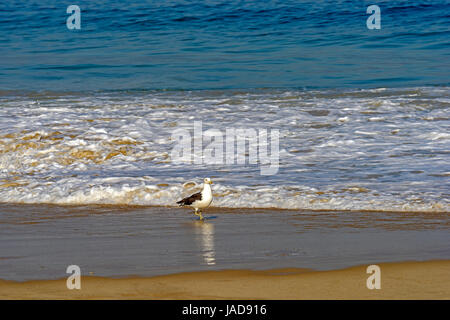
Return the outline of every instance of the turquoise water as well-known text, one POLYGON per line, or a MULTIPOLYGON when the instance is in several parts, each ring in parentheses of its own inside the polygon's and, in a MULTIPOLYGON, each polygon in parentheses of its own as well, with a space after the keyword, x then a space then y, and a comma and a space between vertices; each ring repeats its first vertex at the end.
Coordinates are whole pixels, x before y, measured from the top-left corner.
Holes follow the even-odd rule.
POLYGON ((66 91, 132 89, 209 89, 279 87, 302 88, 341 88, 402 87, 449 84, 450 1, 200 1, 41 1, 3 1, 0 5, 0 90, 49 90, 66 91), (66 26, 66 7, 73 3, 81 8, 81 30, 68 30, 66 26), (366 8, 374 4, 379 5, 381 12, 381 30, 368 30, 366 8))

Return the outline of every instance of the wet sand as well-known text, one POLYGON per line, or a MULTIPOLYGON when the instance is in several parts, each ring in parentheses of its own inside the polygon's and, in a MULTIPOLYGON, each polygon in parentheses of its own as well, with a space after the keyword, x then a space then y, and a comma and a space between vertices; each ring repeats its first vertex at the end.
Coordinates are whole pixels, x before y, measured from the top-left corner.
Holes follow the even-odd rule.
POLYGON ((450 215, 445 213, 317 212, 295 210, 210 208, 205 214, 209 219, 203 222, 196 220, 189 210, 180 208, 157 207, 21 205, 0 204, 0 297, 4 299, 29 298, 56 299, 75 298, 192 299, 196 298, 259 299, 359 298, 408 299, 448 298, 450 249, 449 237, 450 215), (382 265, 382 290, 368 290, 365 285, 368 275, 364 269, 371 264, 382 265), (83 282, 81 291, 69 291, 65 286, 66 270, 69 265, 79 265, 83 282))
POLYGON ((26 282, 0 281, 0 299, 203 299, 352 299, 450 299, 450 261, 414 262, 380 264, 381 276, 381 289, 369 290, 366 286, 367 277, 366 266, 361 266, 332 271, 310 271, 298 269, 283 269, 264 271, 234 270, 184 273, 146 278, 137 278, 115 279, 88 276, 81 278, 81 290, 67 290, 66 279, 33 281, 26 282))

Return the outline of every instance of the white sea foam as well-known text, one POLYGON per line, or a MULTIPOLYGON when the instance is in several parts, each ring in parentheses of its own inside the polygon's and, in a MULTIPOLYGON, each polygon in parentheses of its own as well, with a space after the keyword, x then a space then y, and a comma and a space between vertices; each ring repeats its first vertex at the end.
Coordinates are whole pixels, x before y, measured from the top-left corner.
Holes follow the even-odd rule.
POLYGON ((449 212, 448 181, 449 120, 448 113, 450 88, 413 88, 351 91, 270 91, 266 90, 243 92, 228 91, 115 93, 97 93, 88 95, 58 96, 45 99, 40 95, 0 96, 0 202, 79 204, 103 203, 108 204, 172 205, 180 198, 196 190, 189 181, 200 182, 206 175, 216 180, 214 205, 221 207, 268 207, 292 209, 418 211, 449 212), (245 165, 202 165, 174 164, 169 157, 174 143, 170 138, 173 130, 180 128, 191 130, 193 120, 203 120, 204 130, 215 128, 225 132, 226 128, 280 129, 280 170, 272 177, 260 176, 258 167, 245 165))
MULTIPOLYGON (((270 208, 293 209, 330 210, 354 210, 428 212, 444 212, 449 210, 448 202, 440 201, 426 203, 414 197, 400 201, 394 197, 390 198, 386 196, 376 198, 372 198, 359 188, 351 187, 344 190, 328 190, 324 192, 310 190, 304 187, 298 186, 297 189, 302 191, 292 191, 293 187, 269 188, 236 188, 216 183, 214 187, 214 199, 213 206, 218 207, 243 208, 270 208)), ((121 178, 114 178, 102 182, 97 180, 63 179, 57 183, 38 184, 36 183, 9 189, 1 194, 0 201, 11 201, 21 203, 48 203, 73 205, 86 204, 153 205, 172 206, 182 197, 199 190, 199 188, 184 188, 182 184, 163 186, 148 184, 139 179, 121 178)))

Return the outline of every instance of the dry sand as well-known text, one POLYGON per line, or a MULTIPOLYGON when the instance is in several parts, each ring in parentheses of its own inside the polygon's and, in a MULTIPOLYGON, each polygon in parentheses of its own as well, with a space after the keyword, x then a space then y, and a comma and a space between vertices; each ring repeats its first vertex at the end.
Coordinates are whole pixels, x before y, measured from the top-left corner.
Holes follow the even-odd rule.
POLYGON ((90 276, 81 277, 81 290, 67 290, 66 279, 19 282, 0 280, 0 299, 450 299, 450 260, 442 261, 391 263, 379 264, 381 271, 381 289, 368 290, 366 286, 367 279, 370 275, 366 273, 367 265, 332 271, 312 271, 297 269, 283 269, 264 271, 234 270, 182 273, 156 277, 115 279, 90 276))

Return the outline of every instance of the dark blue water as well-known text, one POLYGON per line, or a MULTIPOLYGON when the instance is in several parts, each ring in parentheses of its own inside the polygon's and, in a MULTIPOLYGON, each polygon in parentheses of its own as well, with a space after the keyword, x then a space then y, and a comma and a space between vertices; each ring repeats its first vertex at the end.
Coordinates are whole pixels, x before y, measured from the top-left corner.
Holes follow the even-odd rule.
POLYGON ((450 64, 450 1, 243 1, 106 1, 94 0, 48 1, 7 1, 0 3, 0 90, 52 90, 61 91, 132 89, 187 89, 285 87, 305 88, 350 87, 402 87, 449 84, 450 64), (66 26, 66 7, 76 3, 81 9, 81 30, 68 30, 66 26), (366 8, 374 3, 381 7, 381 30, 368 30, 366 8))

